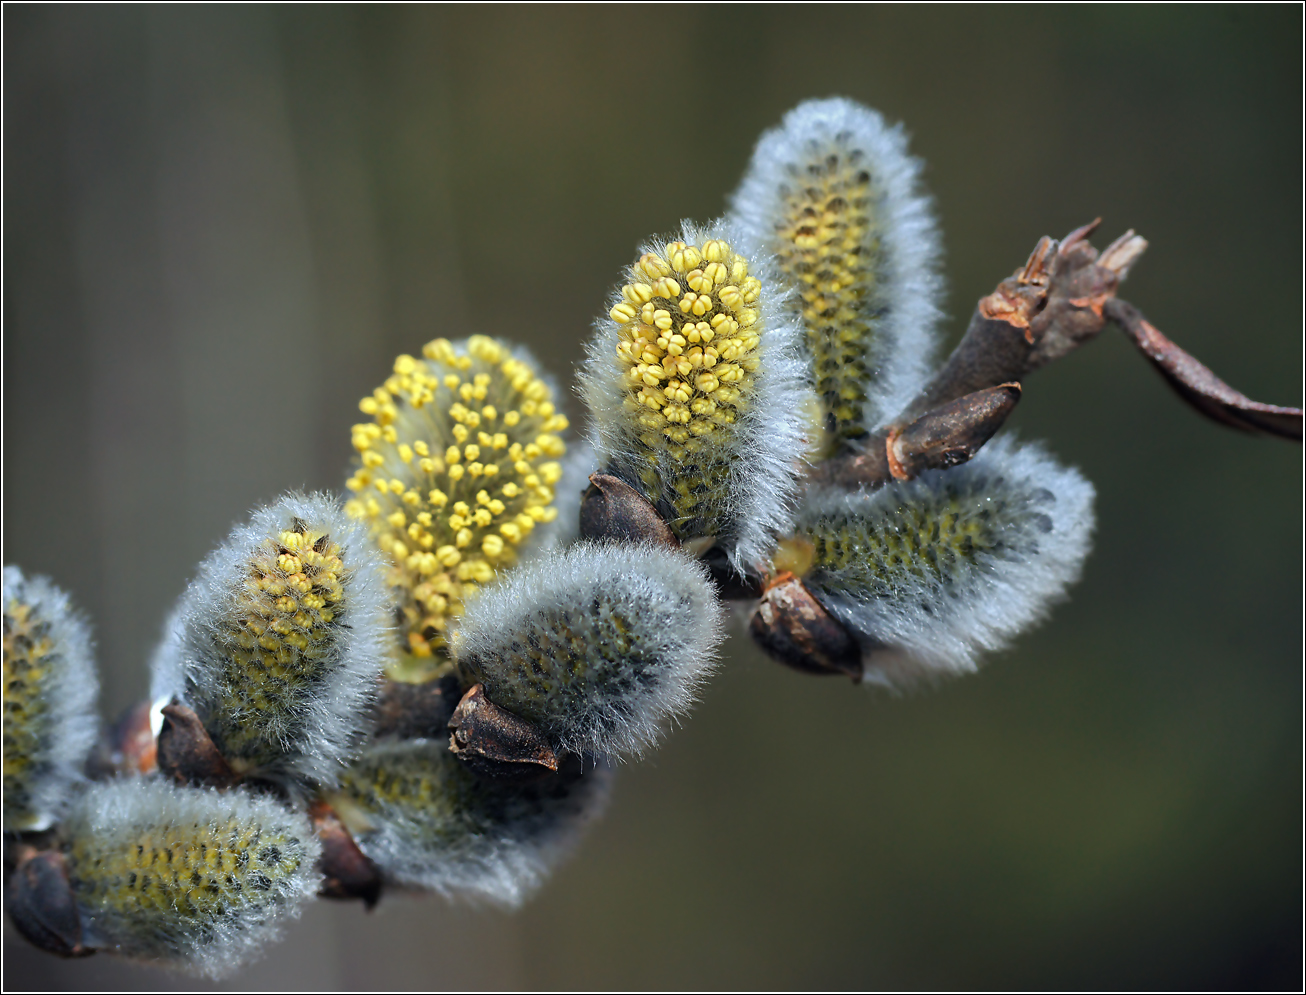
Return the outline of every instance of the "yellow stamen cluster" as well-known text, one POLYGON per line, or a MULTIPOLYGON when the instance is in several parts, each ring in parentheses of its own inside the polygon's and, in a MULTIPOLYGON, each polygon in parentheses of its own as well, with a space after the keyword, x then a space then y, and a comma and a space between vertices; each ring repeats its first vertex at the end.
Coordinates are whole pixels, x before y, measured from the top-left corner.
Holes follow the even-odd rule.
POLYGON ((860 150, 840 148, 809 164, 804 174, 786 188, 774 246, 781 269, 797 284, 801 294, 808 345, 813 361, 816 388, 821 400, 826 430, 837 440, 858 438, 867 432, 864 411, 869 381, 874 375, 873 349, 882 251, 871 203, 871 178, 860 150))
POLYGON ((624 408, 636 423, 635 437, 646 451, 639 472, 649 498, 670 504, 672 528, 683 538, 715 535, 726 503, 720 500, 730 462, 718 444, 746 409, 757 364, 761 327, 757 305, 762 284, 749 274, 747 261, 722 240, 710 239, 700 247, 677 241, 666 244, 664 253, 645 252, 629 271, 631 281, 622 288, 622 301, 611 308, 610 317, 622 327, 615 354, 625 370, 624 408))
POLYGON ((386 382, 359 405, 373 421, 353 426, 353 443, 359 454, 359 467, 346 484, 356 496, 345 505, 348 515, 369 522, 375 540, 392 561, 389 583, 398 590, 407 653, 420 659, 443 654, 450 620, 458 616, 470 591, 491 581, 499 570, 511 565, 535 526, 555 520, 554 488, 563 473, 557 460, 566 450, 559 433, 568 427, 567 419, 555 410, 549 386, 503 344, 482 335, 456 345, 439 338, 423 347, 423 360, 401 354, 386 382))
POLYGON ((241 769, 266 763, 282 754, 281 739, 302 715, 304 699, 314 694, 335 652, 335 641, 344 620, 343 560, 341 547, 327 534, 314 529, 298 518, 289 529, 263 541, 249 562, 248 576, 239 594, 241 609, 223 616, 218 639, 223 645, 220 685, 224 691, 205 718, 206 726, 232 766, 241 769))
POLYGON ((15 600, 3 606, 3 780, 5 826, 7 830, 26 828, 40 814, 31 811, 34 768, 47 750, 46 741, 50 735, 47 698, 43 693, 51 679, 51 667, 56 664, 49 620, 34 615, 31 605, 15 600))

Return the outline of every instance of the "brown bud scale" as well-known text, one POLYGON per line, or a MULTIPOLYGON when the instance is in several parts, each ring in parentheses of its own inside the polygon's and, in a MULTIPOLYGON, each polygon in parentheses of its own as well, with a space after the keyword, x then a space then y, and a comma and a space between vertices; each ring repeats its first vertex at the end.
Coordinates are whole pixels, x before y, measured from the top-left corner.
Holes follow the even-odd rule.
POLYGON ((450 751, 475 774, 488 779, 517 781, 532 780, 555 773, 558 769, 558 760, 548 741, 536 726, 524 719, 496 705, 485 696, 483 685, 478 682, 464 695, 448 724, 451 731, 450 751))
POLYGON ((30 855, 19 864, 7 884, 5 899, 6 912, 16 929, 37 948, 63 957, 83 957, 95 952, 83 946, 81 924, 74 892, 69 882, 64 857, 56 851, 42 851, 30 855))
POLYGON ((859 646, 843 625, 826 611, 801 581, 792 574, 785 573, 776 577, 764 593, 749 622, 750 635, 771 656, 794 669, 813 674, 843 674, 860 683, 863 672, 859 646))
POLYGON ((217 787, 229 787, 239 779, 215 745, 194 711, 174 700, 162 709, 163 721, 157 743, 157 762, 159 770, 179 783, 217 787))
POLYGON ((607 474, 597 473, 590 476, 591 485, 583 495, 580 513, 580 533, 583 538, 623 541, 646 542, 678 549, 679 543, 669 527, 651 503, 633 487, 616 477, 607 474))

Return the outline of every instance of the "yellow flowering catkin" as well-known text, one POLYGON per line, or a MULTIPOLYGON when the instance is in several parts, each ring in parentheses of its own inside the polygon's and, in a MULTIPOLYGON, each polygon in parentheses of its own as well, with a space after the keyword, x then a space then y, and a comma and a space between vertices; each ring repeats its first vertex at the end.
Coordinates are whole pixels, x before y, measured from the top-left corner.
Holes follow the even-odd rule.
POLYGON ((82 776, 82 768, 98 733, 95 706, 97 686, 88 627, 69 602, 68 596, 43 577, 25 578, 18 567, 7 566, 3 575, 3 824, 6 832, 43 830, 59 818, 82 776))
MULTIPOLYGON (((398 597, 404 652, 414 658, 444 657, 449 623, 460 614, 465 597, 512 564, 537 527, 555 521, 554 490, 562 475, 561 458, 567 449, 559 433, 568 428, 567 418, 555 410, 550 387, 525 360, 497 340, 477 335, 457 344, 439 338, 425 345, 421 359, 401 354, 384 384, 359 404, 371 421, 353 426, 359 466, 346 485, 356 496, 345 505, 348 514, 369 524, 375 541, 390 559, 389 582, 398 597)), ((395 666, 390 676, 429 676, 435 670, 395 666)))
POLYGON ((792 495, 794 473, 805 449, 800 365, 792 358, 794 329, 775 311, 776 297, 755 263, 736 251, 725 238, 687 226, 681 239, 646 247, 633 266, 592 343, 583 381, 585 396, 595 420, 600 454, 612 471, 643 491, 682 541, 711 538, 737 566, 750 562, 768 546, 769 532, 783 525, 792 495))
POLYGON ((220 728, 217 738, 226 747, 228 760, 261 764, 273 759, 275 751, 260 723, 248 723, 251 714, 278 725, 286 721, 294 701, 316 677, 332 647, 324 635, 342 612, 344 567, 341 547, 327 534, 296 520, 289 529, 256 548, 247 565, 248 575, 244 590, 248 601, 242 612, 222 620, 222 640, 226 646, 222 683, 227 693, 211 721, 220 728))
POLYGON ((624 403, 641 430, 636 437, 647 455, 638 472, 647 496, 660 496, 671 508, 670 524, 680 537, 715 536, 723 529, 730 465, 713 449, 709 437, 731 429, 739 417, 758 365, 758 311, 754 306, 761 291, 760 281, 749 275, 747 261, 722 240, 707 240, 701 249, 676 240, 666 245, 665 254, 645 252, 630 270, 631 281, 621 288, 623 301, 610 310, 611 319, 624 325, 626 333, 617 341, 616 354, 627 370, 627 396, 624 403), (692 466, 694 472, 677 473, 678 468, 692 466))

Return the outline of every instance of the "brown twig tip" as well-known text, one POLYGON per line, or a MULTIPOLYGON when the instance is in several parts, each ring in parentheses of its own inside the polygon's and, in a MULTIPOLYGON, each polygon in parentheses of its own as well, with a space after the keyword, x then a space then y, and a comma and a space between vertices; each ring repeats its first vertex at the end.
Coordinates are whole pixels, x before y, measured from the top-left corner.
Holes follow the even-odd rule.
POLYGON ((816 485, 877 487, 894 480, 909 480, 923 470, 966 462, 996 432, 1019 397, 1020 384, 1029 373, 1065 355, 1096 337, 1105 325, 1104 305, 1113 298, 1122 279, 1147 248, 1148 242, 1131 229, 1112 242, 1101 255, 1086 239, 1100 224, 1100 218, 1069 233, 1062 241, 1043 236, 1022 266, 980 301, 962 340, 924 388, 887 429, 868 438, 854 451, 844 452, 816 467, 809 478, 816 485))
POLYGON ((623 541, 646 542, 671 548, 679 547, 679 543, 669 527, 649 501, 632 486, 610 474, 595 473, 590 478, 591 485, 583 495, 580 513, 580 533, 583 538, 623 541))
POLYGON ((447 725, 451 731, 450 750, 476 775, 496 780, 529 781, 557 772, 559 765, 553 749, 541 731, 530 722, 496 705, 486 697, 483 685, 478 682, 463 696, 447 725))
POLYGON ((30 855, 19 864, 6 886, 5 907, 11 921, 19 932, 39 949, 64 957, 83 957, 95 952, 83 945, 82 928, 75 895, 69 882, 64 857, 56 851, 42 851, 30 855))
POLYGON ((1121 328, 1180 397, 1204 415, 1222 424, 1251 433, 1264 433, 1301 443, 1303 437, 1303 411, 1298 408, 1276 406, 1254 401, 1227 385, 1207 367, 1155 328, 1136 307, 1121 299, 1113 299, 1106 304, 1106 315, 1121 328))
POLYGON ((847 629, 820 604, 798 577, 790 573, 782 573, 773 579, 763 594, 749 621, 750 636, 773 658, 799 671, 819 675, 842 674, 859 683, 863 675, 860 648, 847 629))
POLYGON ((1062 239, 1060 244, 1059 253, 1065 255, 1075 246, 1082 242, 1086 242, 1087 238, 1101 225, 1103 219, 1099 216, 1092 221, 1073 230, 1062 239))
POLYGON ((1098 259, 1098 265, 1112 271, 1119 281, 1123 281, 1134 263, 1139 259, 1149 246, 1148 241, 1130 229, 1105 248, 1098 259))
POLYGON ((338 899, 362 899, 368 909, 374 907, 380 896, 383 883, 379 869, 359 848, 351 835, 329 804, 319 798, 310 805, 309 817, 322 846, 318 867, 323 876, 323 882, 318 894, 324 897, 338 899))
POLYGON ((239 779, 215 745, 194 711, 174 700, 162 709, 163 720, 157 742, 157 765, 159 770, 179 783, 217 787, 229 787, 239 779))
POLYGON ((1102 305, 1113 297, 1121 279, 1146 248, 1146 241, 1131 231, 1112 242, 1101 258, 1087 239, 1099 221, 1074 230, 1059 242, 1044 235, 1024 265, 979 301, 965 336, 935 376, 897 421, 900 426, 941 405, 971 393, 1008 382, 1022 381, 1028 373, 1061 357, 1095 337, 1104 325, 1102 305))
POLYGON ((1024 285, 1045 286, 1048 278, 1047 260, 1057 251, 1058 243, 1049 236, 1042 236, 1022 268, 1015 273, 1016 284, 1024 285))

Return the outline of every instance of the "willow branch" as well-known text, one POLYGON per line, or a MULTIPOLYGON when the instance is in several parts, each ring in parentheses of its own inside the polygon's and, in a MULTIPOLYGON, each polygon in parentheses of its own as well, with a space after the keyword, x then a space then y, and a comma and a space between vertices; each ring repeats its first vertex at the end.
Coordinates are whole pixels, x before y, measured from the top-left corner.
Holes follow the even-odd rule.
POLYGON ((1303 440, 1303 413, 1301 409, 1277 406, 1254 401, 1226 384, 1207 367, 1156 329, 1136 307, 1120 299, 1106 301, 1104 308, 1106 316, 1119 326, 1181 398, 1208 418, 1228 426, 1251 433, 1264 433, 1299 442, 1303 440))

